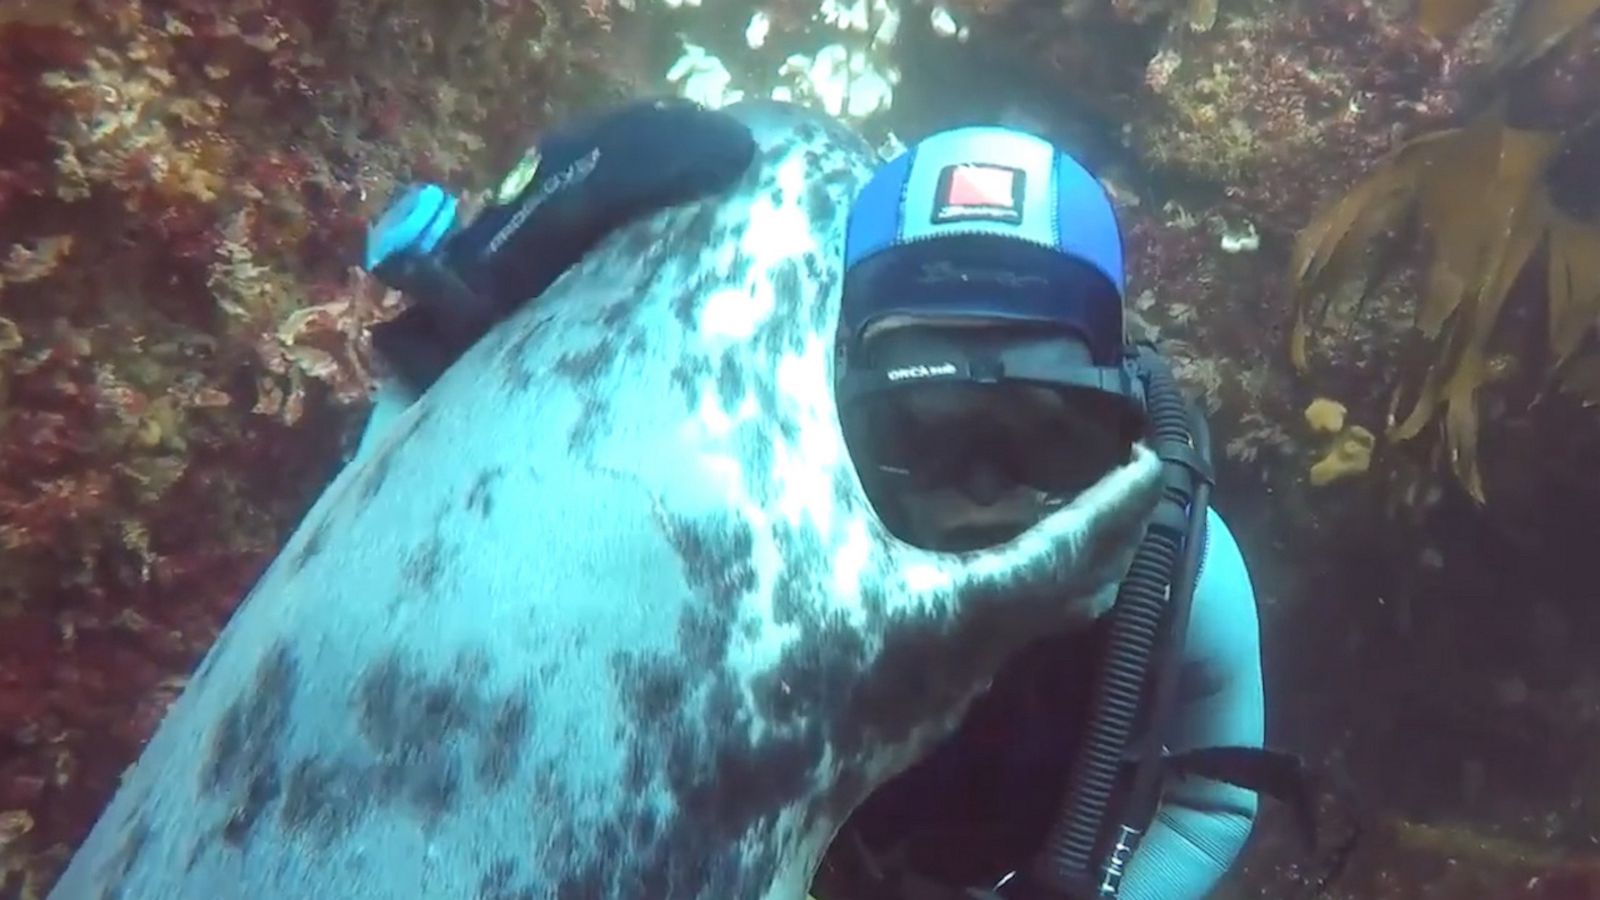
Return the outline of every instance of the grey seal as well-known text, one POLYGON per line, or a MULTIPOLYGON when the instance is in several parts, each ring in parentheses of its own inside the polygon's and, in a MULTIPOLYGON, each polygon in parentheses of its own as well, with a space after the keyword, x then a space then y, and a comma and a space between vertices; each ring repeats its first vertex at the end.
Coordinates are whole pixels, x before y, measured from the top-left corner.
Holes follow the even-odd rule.
POLYGON ((869 506, 840 434, 832 387, 845 218, 850 200, 877 160, 862 140, 835 122, 797 107, 762 103, 734 107, 760 146, 746 177, 724 195, 661 212, 614 233, 540 297, 494 328, 417 400, 375 420, 359 453, 325 490, 225 628, 52 892, 56 900, 535 898, 801 898, 830 838, 861 799, 949 732, 1005 659, 1037 634, 1086 622, 1109 606, 1158 494, 1158 464, 1147 449, 1017 539, 989 550, 959 555, 923 551, 892 538, 869 506))

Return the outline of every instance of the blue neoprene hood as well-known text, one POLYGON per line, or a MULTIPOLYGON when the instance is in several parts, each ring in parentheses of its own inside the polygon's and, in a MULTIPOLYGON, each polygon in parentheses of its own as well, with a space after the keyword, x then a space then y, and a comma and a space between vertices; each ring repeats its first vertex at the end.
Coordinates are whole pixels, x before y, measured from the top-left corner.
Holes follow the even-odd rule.
POLYGON ((850 213, 846 246, 846 287, 840 327, 855 337, 876 318, 892 315, 1011 319, 1063 325, 1082 335, 1101 364, 1115 357, 1122 345, 1123 253, 1121 234, 1111 202, 1098 181, 1078 162, 1038 137, 1006 128, 982 126, 953 129, 932 136, 880 168, 858 196, 850 213))

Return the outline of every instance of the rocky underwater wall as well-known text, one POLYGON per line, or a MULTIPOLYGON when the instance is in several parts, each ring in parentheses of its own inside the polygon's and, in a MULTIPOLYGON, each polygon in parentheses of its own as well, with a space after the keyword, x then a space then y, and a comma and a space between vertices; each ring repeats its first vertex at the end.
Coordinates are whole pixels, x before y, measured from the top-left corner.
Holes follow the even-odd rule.
POLYGON ((421 176, 481 188, 519 153, 534 129, 571 108, 631 89, 607 23, 584 5, 508 0, 440 4, 418 0, 8 0, 0 4, 0 791, 0 898, 39 896, 88 827, 222 622, 339 462, 366 403, 371 363, 362 326, 397 309, 398 300, 357 270, 366 222, 400 181, 421 176))

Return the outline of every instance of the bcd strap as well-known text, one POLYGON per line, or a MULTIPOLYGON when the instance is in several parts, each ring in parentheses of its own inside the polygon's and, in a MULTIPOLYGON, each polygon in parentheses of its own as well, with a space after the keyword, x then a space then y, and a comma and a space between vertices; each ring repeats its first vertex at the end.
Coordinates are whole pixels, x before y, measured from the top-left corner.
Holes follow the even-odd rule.
MULTIPOLYGON (((1298 755, 1259 747, 1210 747, 1170 755, 1163 760, 1171 771, 1181 776, 1198 776, 1234 785, 1281 802, 1289 807, 1308 854, 1316 854, 1320 845, 1316 782, 1309 765, 1298 755)), ((1320 875, 1303 880, 1312 896, 1319 896, 1341 875, 1365 830, 1358 814, 1343 837, 1333 844, 1320 865, 1320 875)), ((1347 788, 1332 787, 1339 804, 1354 808, 1353 793, 1347 788)))
POLYGON ((1318 846, 1315 793, 1308 767, 1300 756, 1267 748, 1231 746, 1195 749, 1167 756, 1164 761, 1169 770, 1183 776, 1208 778, 1268 796, 1288 806, 1295 817, 1298 830, 1309 852, 1318 846))
POLYGON ((1193 445, 1177 441, 1161 441, 1155 448, 1158 458, 1164 462, 1178 465, 1189 471, 1196 480, 1215 485, 1214 476, 1211 465, 1193 445))

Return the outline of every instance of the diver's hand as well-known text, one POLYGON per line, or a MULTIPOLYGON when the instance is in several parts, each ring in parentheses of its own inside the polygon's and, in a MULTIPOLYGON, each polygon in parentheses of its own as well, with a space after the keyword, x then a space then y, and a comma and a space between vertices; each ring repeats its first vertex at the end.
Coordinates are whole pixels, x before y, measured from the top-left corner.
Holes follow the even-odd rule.
POLYGON ((733 117, 682 99, 642 100, 560 128, 534 146, 498 189, 495 201, 446 250, 474 285, 510 307, 538 295, 600 239, 628 222, 666 207, 693 201, 729 187, 749 166, 756 148, 747 128, 733 117))

